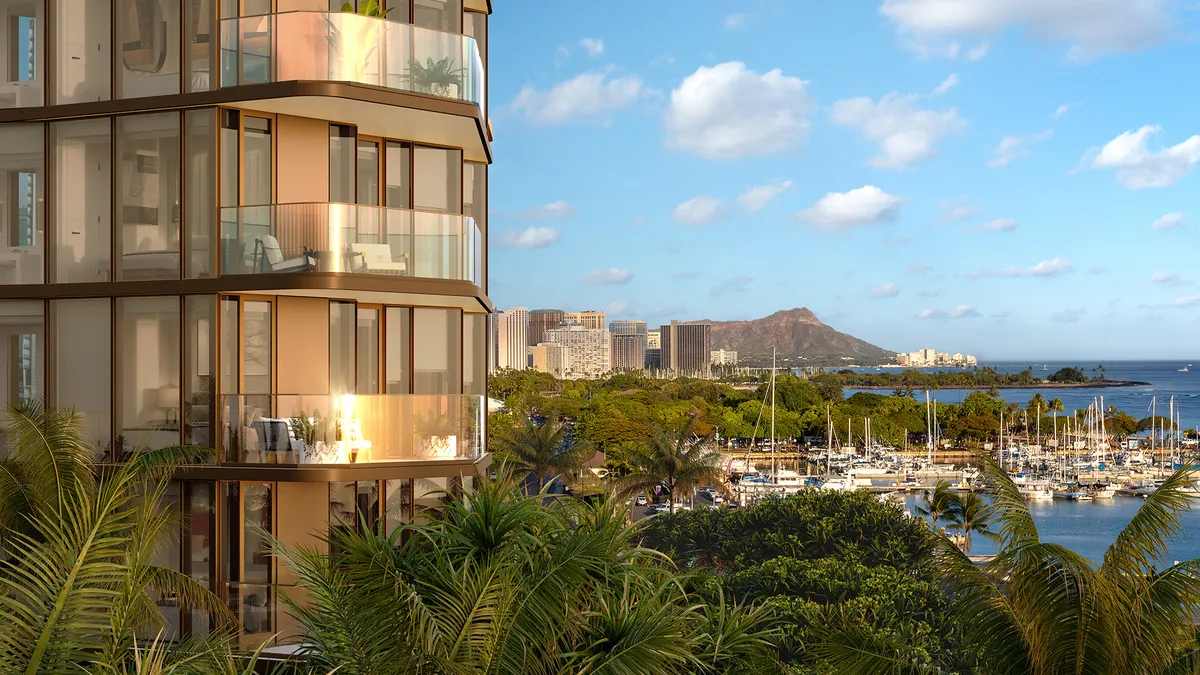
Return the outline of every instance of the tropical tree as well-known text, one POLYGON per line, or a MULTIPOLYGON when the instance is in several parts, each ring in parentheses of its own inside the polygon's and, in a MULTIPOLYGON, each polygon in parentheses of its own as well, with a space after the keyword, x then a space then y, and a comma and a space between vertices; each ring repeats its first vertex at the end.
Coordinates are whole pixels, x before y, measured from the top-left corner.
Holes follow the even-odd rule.
MULTIPOLYGON (((1166 559, 1168 543, 1182 532, 1180 515, 1191 508, 1189 461, 1148 498, 1106 552, 1099 565, 1060 545, 1042 541, 1021 492, 992 458, 983 455, 984 472, 990 484, 1000 551, 990 562, 978 565, 949 542, 940 542, 936 558, 944 583, 954 599, 953 607, 967 643, 978 649, 989 673, 1051 675, 1063 673, 1155 675, 1198 672, 1200 648, 1193 623, 1195 608, 1200 601, 1200 559, 1181 562, 1159 569, 1166 559)), ((819 648, 838 673, 911 672, 906 652, 872 641, 869 636, 834 629, 828 633, 819 648)))
POLYGON ((969 553, 972 546, 972 533, 977 533, 989 538, 994 538, 995 534, 990 528, 992 524, 990 520, 992 515, 991 507, 975 492, 970 492, 956 498, 950 506, 947 512, 948 529, 962 532, 965 540, 964 551, 969 553))
POLYGON ((772 633, 765 612, 719 601, 704 606, 690 593, 657 553, 631 545, 640 525, 629 524, 626 506, 610 499, 595 505, 523 495, 511 476, 477 481, 477 489, 432 510, 428 522, 405 526, 386 537, 381 531, 332 530, 327 545, 336 555, 315 548, 277 549, 277 555, 296 572, 298 583, 285 600, 302 627, 302 657, 318 669, 337 668, 338 675, 444 674, 455 673, 554 675, 562 673, 612 674, 629 673, 770 673, 770 668, 750 669, 752 664, 770 663, 772 633))
POLYGON ((586 447, 572 440, 569 427, 560 420, 539 423, 527 415, 516 425, 497 434, 490 440, 496 461, 520 478, 532 475, 536 478, 536 492, 540 492, 550 478, 557 476, 572 477, 585 460, 586 447))
POLYGON ((625 497, 643 492, 652 493, 655 487, 661 488, 669 498, 670 510, 674 514, 675 499, 693 495, 698 488, 708 484, 721 482, 724 476, 720 464, 720 455, 714 446, 712 435, 699 435, 694 432, 695 418, 689 416, 679 430, 668 429, 655 425, 644 443, 626 448, 626 460, 632 468, 628 475, 617 480, 616 485, 619 494, 625 497))
MULTIPOLYGON (((228 652, 235 617, 213 593, 182 572, 152 564, 155 552, 170 542, 179 525, 178 514, 163 506, 171 471, 178 463, 199 459, 210 451, 187 446, 135 452, 127 463, 106 469, 97 480, 93 451, 81 433, 80 415, 72 410, 55 410, 33 400, 10 405, 3 424, 6 455, 0 462, 0 530, 4 537, 5 562, 0 572, 0 672, 32 675, 102 671, 126 672, 134 663, 138 635, 152 638, 165 628, 165 620, 150 594, 175 596, 183 607, 203 610, 216 619, 217 629, 210 638, 193 645, 191 661, 212 650, 228 652)), ((168 663, 183 658, 172 650, 168 663)))
POLYGON ((946 480, 941 480, 935 486, 933 490, 925 490, 922 495, 923 506, 918 506, 917 510, 920 514, 929 518, 931 526, 935 528, 939 522, 947 516, 959 500, 958 496, 951 488, 950 484, 946 480))

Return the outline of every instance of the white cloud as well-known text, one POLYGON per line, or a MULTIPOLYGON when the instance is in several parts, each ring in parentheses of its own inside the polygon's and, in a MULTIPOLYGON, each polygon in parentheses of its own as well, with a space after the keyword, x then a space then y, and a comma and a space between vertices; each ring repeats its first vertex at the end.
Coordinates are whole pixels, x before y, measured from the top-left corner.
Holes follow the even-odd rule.
POLYGON ((610 317, 628 316, 634 307, 633 303, 627 300, 614 300, 604 307, 605 314, 610 317))
POLYGON ((797 214, 798 218, 816 229, 831 232, 838 232, 852 227, 871 225, 894 220, 898 215, 904 199, 887 193, 877 187, 869 185, 842 193, 828 193, 809 208, 797 214))
POLYGON ((575 210, 573 205, 565 201, 555 201, 542 205, 521 209, 514 213, 514 216, 520 219, 532 220, 551 219, 559 220, 568 219, 575 215, 575 210))
POLYGON ((948 317, 954 319, 976 318, 981 316, 980 312, 973 307, 968 305, 960 305, 949 312, 948 317))
POLYGON ((929 50, 929 44, 947 40, 996 35, 1011 27, 1019 28, 1032 38, 1045 42, 1064 42, 1070 45, 1073 56, 1082 57, 1109 52, 1134 51, 1158 43, 1169 34, 1173 19, 1170 9, 1174 4, 1171 0, 1090 0, 1082 2, 1066 0, 884 0, 879 11, 896 25, 902 36, 918 49, 929 50))
POLYGON ((876 103, 866 96, 838 101, 833 106, 833 121, 838 125, 856 128, 864 138, 880 144, 880 153, 868 163, 876 167, 903 170, 918 161, 936 155, 934 145, 944 137, 961 133, 965 126, 965 121, 960 119, 955 108, 939 111, 922 109, 916 105, 919 100, 919 96, 888 93, 876 103))
POLYGON ((917 297, 936 297, 940 296, 941 290, 939 289, 922 289, 917 292, 917 297))
POLYGON ((523 230, 510 230, 503 233, 499 239, 499 244, 504 247, 525 248, 543 248, 557 242, 560 238, 559 232, 553 227, 543 227, 531 226, 523 230))
POLYGON ((917 264, 911 264, 907 266, 906 273, 910 275, 926 275, 933 269, 930 265, 922 263, 917 264))
POLYGON ((928 308, 920 311, 915 317, 915 318, 923 320, 942 319, 946 316, 945 312, 939 309, 932 308, 928 308))
POLYGON ((739 28, 745 26, 746 15, 742 13, 734 13, 726 16, 724 20, 724 27, 728 30, 739 28))
POLYGON ((933 90, 932 95, 940 95, 946 93, 960 82, 957 74, 951 74, 937 87, 933 90))
POLYGON ((1195 135, 1174 146, 1152 151, 1148 147, 1149 136, 1160 131, 1162 127, 1147 125, 1135 131, 1126 131, 1107 143, 1098 151, 1092 150, 1084 158, 1083 163, 1087 163, 1090 156, 1090 166, 1094 169, 1115 169, 1117 173, 1117 182, 1124 187, 1134 190, 1146 188, 1170 186, 1191 172, 1200 159, 1200 135, 1195 135))
POLYGON ((938 206, 939 211, 938 220, 944 222, 957 222, 970 219, 976 217, 979 212, 978 207, 967 203, 965 198, 942 200, 938 206))
POLYGON ((1191 285, 1188 281, 1181 279, 1178 274, 1166 272, 1156 271, 1151 278, 1151 282, 1159 284, 1176 286, 1191 285))
POLYGON ((986 57, 989 51, 989 43, 985 41, 970 50, 967 55, 968 60, 974 62, 979 61, 986 57))
POLYGON ((672 218, 683 225, 699 225, 711 223, 725 216, 725 205, 719 198, 708 196, 697 196, 677 205, 672 214, 672 218))
POLYGON ((764 208, 776 197, 790 190, 793 184, 791 180, 786 180, 758 186, 752 187, 741 194, 737 199, 738 204, 748 212, 758 212, 764 208))
POLYGON ((976 231, 985 232, 1010 232, 1016 230, 1019 226, 1019 220, 1011 218, 998 218, 986 222, 972 229, 976 231))
POLYGON ((630 270, 621 268, 594 269, 581 277, 583 283, 603 285, 622 285, 627 283, 633 278, 633 274, 630 270))
POLYGON ((729 62, 710 67, 701 67, 687 77, 672 91, 668 108, 664 115, 665 143, 667 147, 708 158, 726 159, 779 153, 801 144, 809 127, 808 116, 813 106, 804 80, 784 75, 778 68, 760 75, 739 62, 729 62))
POLYGON ((1152 230, 1159 231, 1173 229, 1186 223, 1186 215, 1181 212, 1173 212, 1165 215, 1155 220, 1151 227, 1152 230))
POLYGON ((868 288, 868 295, 873 298, 893 298, 898 296, 900 292, 900 287, 895 283, 889 282, 872 286, 868 288))
POLYGON ((603 54, 605 48, 604 41, 598 38, 584 38, 579 43, 588 53, 590 56, 595 57, 603 54))
POLYGON ((1002 277, 1049 277, 1070 271, 1072 267, 1071 263, 1063 258, 1055 258, 1039 262, 1032 266, 1025 268, 1011 266, 995 271, 984 268, 977 268, 967 275, 971 278, 977 278, 993 276, 1002 277))
POLYGON ((641 77, 630 75, 609 78, 607 73, 585 73, 555 85, 551 90, 541 91, 527 83, 519 92, 511 105, 513 110, 521 113, 530 121, 538 123, 564 123, 578 118, 605 114, 631 105, 648 93, 641 77))
POLYGON ((1179 307, 1185 307, 1200 304, 1200 295, 1192 295, 1190 296, 1184 296, 1176 299, 1170 303, 1172 306, 1179 307))
POLYGON ((1077 107, 1081 104, 1075 103, 1071 103, 1067 104, 1060 104, 1052 114, 1052 119, 1060 119, 1072 109, 1077 107))
POLYGON ((1074 323, 1079 321, 1086 311, 1082 309, 1063 309, 1051 315, 1050 320, 1054 322, 1065 323, 1074 323))
POLYGON ((1029 154, 1028 146, 1050 139, 1052 133, 1051 129, 1031 136, 1004 136, 993 151, 993 158, 987 162, 988 166, 995 167, 1003 167, 1019 158, 1029 154))

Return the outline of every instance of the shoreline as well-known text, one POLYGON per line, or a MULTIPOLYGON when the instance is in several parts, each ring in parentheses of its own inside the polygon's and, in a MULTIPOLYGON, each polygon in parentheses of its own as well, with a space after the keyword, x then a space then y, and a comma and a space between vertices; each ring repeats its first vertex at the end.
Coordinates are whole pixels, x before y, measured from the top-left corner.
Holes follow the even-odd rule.
POLYGON ((926 389, 935 390, 978 390, 985 391, 992 388, 999 390, 1010 389, 1070 389, 1093 388, 1119 388, 1143 386, 1150 386, 1152 383, 1137 381, 1119 381, 1107 380, 1103 381, 1081 383, 1058 383, 1042 382, 1031 384, 1002 384, 980 385, 959 384, 939 385, 934 387, 910 386, 900 383, 889 385, 863 385, 843 384, 843 388, 858 390, 894 390, 900 388, 917 391, 926 389))

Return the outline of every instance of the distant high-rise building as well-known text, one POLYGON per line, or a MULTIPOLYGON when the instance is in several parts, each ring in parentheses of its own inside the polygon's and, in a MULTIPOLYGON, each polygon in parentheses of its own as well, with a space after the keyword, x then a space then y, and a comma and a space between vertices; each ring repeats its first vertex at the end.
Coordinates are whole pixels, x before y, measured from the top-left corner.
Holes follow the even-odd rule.
POLYGON ((738 353, 735 351, 720 349, 711 352, 711 357, 710 361, 712 366, 736 366, 738 362, 738 353))
POLYGON ((562 310, 552 309, 536 309, 528 312, 528 332, 527 337, 529 346, 534 346, 545 341, 545 331, 558 327, 564 322, 565 314, 562 310))
POLYGON ((660 329, 653 329, 647 331, 646 370, 656 371, 662 369, 661 348, 661 333, 660 329))
POLYGON ((619 371, 641 370, 646 367, 647 336, 648 334, 646 322, 639 320, 615 320, 609 323, 609 331, 613 337, 613 348, 612 369, 619 371), (618 341, 618 336, 623 338, 632 337, 633 341, 622 339, 618 341))
POLYGON ((528 310, 523 307, 514 307, 497 314, 497 369, 510 368, 516 370, 525 370, 528 366, 528 342, 527 338, 528 322, 528 310))
POLYGON ((705 378, 711 377, 711 325, 707 323, 684 324, 678 321, 674 321, 660 328, 661 350, 661 369, 677 376, 705 378))
POLYGON ((661 349, 661 329, 653 329, 647 331, 647 349, 661 349))
POLYGON ((607 330, 587 328, 572 324, 549 330, 546 335, 546 342, 552 342, 567 347, 569 351, 568 366, 566 370, 566 377, 574 379, 591 379, 598 378, 611 371, 611 335, 607 330))
POLYGON ((606 313, 589 310, 580 312, 569 312, 565 314, 564 321, 568 323, 576 323, 586 328, 600 330, 605 330, 606 322, 606 313))
POLYGON ((539 371, 550 373, 557 377, 561 378, 565 376, 570 362, 570 348, 565 345, 551 342, 544 342, 530 348, 532 353, 532 368, 539 371))

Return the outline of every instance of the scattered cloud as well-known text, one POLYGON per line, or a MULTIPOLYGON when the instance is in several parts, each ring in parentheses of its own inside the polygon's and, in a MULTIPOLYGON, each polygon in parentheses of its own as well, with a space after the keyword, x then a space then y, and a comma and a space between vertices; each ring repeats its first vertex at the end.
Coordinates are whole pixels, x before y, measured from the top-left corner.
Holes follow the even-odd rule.
POLYGON ((990 47, 988 42, 985 41, 972 48, 967 54, 967 58, 969 61, 976 62, 981 60, 987 56, 990 47))
POLYGON ((935 96, 944 94, 957 85, 959 81, 957 74, 951 74, 931 92, 935 96))
POLYGON ((746 68, 744 63, 735 61, 697 69, 672 91, 668 108, 664 115, 665 146, 705 158, 725 159, 776 154, 800 145, 810 125, 808 118, 813 106, 807 90, 807 83, 795 77, 785 76, 779 68, 760 74, 746 68))
POLYGON ((1011 218, 997 218, 984 223, 972 228, 974 231, 985 232, 1010 232, 1016 230, 1019 226, 1019 220, 1011 218))
POLYGON ((980 312, 973 307, 968 305, 959 305, 948 313, 948 318, 953 319, 957 319, 976 318, 981 316, 980 312))
POLYGON ((683 225, 699 225, 711 223, 725 216, 725 205, 721 199, 709 196, 696 196, 678 205, 672 212, 672 218, 683 225))
POLYGON ((598 38, 584 38, 579 43, 588 53, 590 56, 594 57, 602 55, 605 49, 605 45, 603 40, 598 38))
POLYGON ((905 199, 887 193, 877 187, 869 185, 842 193, 828 193, 809 208, 797 214, 798 218, 815 229, 831 232, 839 232, 855 227, 872 225, 895 220, 905 199))
POLYGON ((1076 103, 1060 104, 1052 114, 1052 119, 1059 119, 1066 115, 1070 110, 1078 107, 1082 104, 1076 103))
POLYGON ((927 308, 922 310, 915 315, 915 319, 925 320, 944 319, 946 315, 943 310, 932 308, 927 308))
POLYGON ((633 308, 633 303, 627 300, 615 300, 604 307, 605 314, 609 317, 614 317, 627 316, 633 308))
POLYGON ((917 50, 930 50, 951 40, 988 37, 1015 27, 1039 42, 1061 42, 1069 45, 1071 55, 1080 59, 1104 53, 1136 51, 1156 44, 1169 37, 1173 23, 1170 0, 1090 0, 1086 2, 1064 2, 1056 0, 885 0, 878 11, 893 22, 905 43, 917 50))
POLYGON ((727 15, 724 19, 724 28, 730 30, 743 27, 746 21, 746 15, 743 13, 734 13, 727 15))
POLYGON ((945 199, 940 202, 938 206, 939 213, 937 219, 942 222, 952 223, 970 219, 976 217, 979 213, 978 207, 967 203, 966 198, 958 198, 954 199, 945 199))
POLYGON ((758 212, 764 208, 776 197, 790 190, 793 185, 793 181, 785 180, 763 185, 752 187, 741 194, 737 199, 738 204, 748 212, 758 212))
POLYGON ((714 298, 718 298, 728 294, 741 294, 747 292, 749 285, 755 280, 751 277, 742 275, 722 282, 711 289, 711 293, 714 298))
POLYGON ((1050 317, 1050 321, 1061 323, 1076 323, 1081 319, 1085 312, 1083 309, 1064 309, 1054 313, 1050 317))
POLYGON ((539 90, 527 83, 519 92, 511 105, 512 109, 533 123, 559 124, 590 116, 603 115, 632 105, 640 98, 649 94, 642 79, 635 75, 611 77, 605 72, 583 73, 548 90, 539 90))
POLYGON ((584 283, 602 285, 622 285, 627 283, 632 280, 633 274, 631 270, 620 268, 595 269, 582 276, 581 279, 584 283))
POLYGON ((1186 296, 1180 297, 1171 302, 1171 306, 1178 307, 1188 307, 1200 304, 1200 295, 1192 295, 1190 296, 1186 296))
POLYGON ((646 319, 668 319, 687 315, 687 308, 681 305, 670 305, 656 308, 644 314, 646 319))
POLYGON ((1186 223, 1186 215, 1182 212, 1173 212, 1165 215, 1152 222, 1151 229, 1155 231, 1162 231, 1176 228, 1186 223))
POLYGON ((929 264, 921 263, 915 263, 907 266, 906 270, 906 274, 919 276, 928 274, 933 268, 929 264))
POLYGON ((1175 273, 1156 271, 1151 278, 1152 283, 1175 286, 1190 285, 1191 282, 1181 279, 1179 275, 1175 273))
POLYGON ((938 111, 923 109, 917 105, 920 97, 914 94, 889 93, 877 102, 865 97, 861 97, 837 101, 833 107, 833 120, 836 124, 857 129, 864 139, 880 144, 880 153, 869 161, 870 165, 882 168, 904 170, 919 161, 936 155, 935 144, 944 137, 961 133, 966 125, 954 108, 938 111))
POLYGON ((531 226, 523 230, 510 230, 503 233, 499 238, 499 244, 504 247, 523 248, 543 248, 555 243, 560 239, 560 235, 556 228, 531 226))
POLYGON ((1061 258, 1055 258, 1048 260, 1042 261, 1032 266, 1025 268, 1010 266, 996 271, 985 268, 977 268, 968 274, 968 278, 995 277, 1050 277, 1070 271, 1072 267, 1071 263, 1061 258))
POLYGON ((1134 131, 1126 131, 1107 143, 1098 150, 1090 150, 1081 161, 1081 166, 1088 165, 1095 170, 1112 169, 1117 171, 1117 183, 1131 190, 1170 186, 1190 173, 1200 159, 1200 135, 1194 135, 1176 145, 1156 150, 1148 149, 1149 136, 1162 131, 1161 127, 1148 125, 1134 131))
POLYGON ((565 201, 555 201, 543 205, 524 208, 517 211, 513 214, 516 218, 524 220, 541 220, 545 219, 562 220, 572 218, 575 214, 575 209, 573 205, 565 201))
POLYGON ((1052 130, 1047 130, 1039 134, 1028 136, 1004 136, 993 151, 993 158, 987 162, 988 166, 999 168, 1006 166, 1017 159, 1029 155, 1029 146, 1048 140, 1052 135, 1052 130))
POLYGON ((940 296, 941 290, 939 289, 922 289, 917 292, 917 297, 936 297, 940 296))
POLYGON ((900 292, 900 287, 895 283, 889 282, 872 286, 868 288, 868 295, 872 298, 893 298, 898 296, 900 292))

